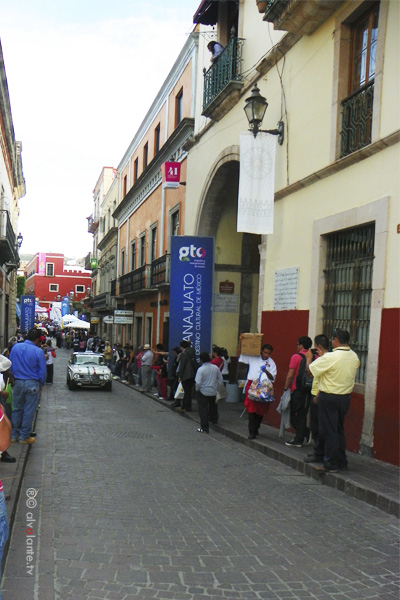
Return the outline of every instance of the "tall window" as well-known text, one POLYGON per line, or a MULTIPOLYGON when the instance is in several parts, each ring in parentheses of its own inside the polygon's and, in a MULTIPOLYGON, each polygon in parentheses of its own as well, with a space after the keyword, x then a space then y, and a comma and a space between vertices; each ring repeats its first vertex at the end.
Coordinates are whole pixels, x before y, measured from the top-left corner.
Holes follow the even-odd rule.
POLYGON ((127 175, 125 175, 123 179, 123 197, 125 197, 127 192, 127 175))
POLYGON ((148 163, 148 143, 146 142, 143 149, 143 170, 147 167, 148 163))
POLYGON ((131 246, 131 270, 135 270, 136 266, 136 242, 134 241, 131 246))
POLYGON ((157 255, 157 247, 156 249, 157 243, 157 226, 154 226, 151 230, 151 247, 150 251, 151 251, 150 261, 152 262, 156 259, 157 255))
POLYGON ((121 253, 121 265, 120 270, 121 276, 125 274, 125 250, 122 250, 121 253))
POLYGON ((175 128, 182 120, 183 97, 183 89, 182 87, 176 96, 175 101, 175 128))
POLYGON ((158 124, 155 129, 154 134, 154 155, 155 155, 159 152, 160 148, 160 124, 158 124))
POLYGON ((352 46, 349 91, 349 96, 342 101, 342 123, 341 158, 371 143, 372 123, 372 113, 373 105, 377 39, 379 12, 379 4, 375 4, 357 21, 352 26, 352 46))
POLYGON ((54 276, 54 264, 52 263, 46 263, 46 275, 49 276, 54 276))
POLYGON ((350 334, 350 344, 359 357, 361 366, 357 374, 357 381, 365 384, 366 374, 371 303, 374 248, 375 224, 370 224, 359 227, 340 231, 327 235, 327 256, 325 272, 325 298, 323 306, 323 330, 329 337, 336 327, 348 330, 350 334))
POLYGON ((352 92, 356 91, 373 80, 375 76, 376 52, 377 35, 379 11, 379 5, 376 5, 366 13, 353 27, 353 62, 352 85, 352 92))
POLYGON ((141 345, 142 345, 142 335, 143 321, 142 317, 135 317, 136 325, 135 330, 136 328, 136 345, 137 347, 141 345))
POLYGON ((136 158, 134 162, 134 182, 135 184, 138 178, 138 158, 136 158))
POLYGON ((145 234, 142 234, 140 238, 140 254, 139 258, 140 264, 139 266, 144 266, 146 262, 145 249, 145 234))
POLYGON ((171 236, 174 236, 179 235, 179 209, 177 210, 171 214, 171 236))
POLYGON ((145 338, 145 342, 151 346, 152 346, 152 318, 153 317, 149 316, 147 317, 146 318, 146 325, 145 338))

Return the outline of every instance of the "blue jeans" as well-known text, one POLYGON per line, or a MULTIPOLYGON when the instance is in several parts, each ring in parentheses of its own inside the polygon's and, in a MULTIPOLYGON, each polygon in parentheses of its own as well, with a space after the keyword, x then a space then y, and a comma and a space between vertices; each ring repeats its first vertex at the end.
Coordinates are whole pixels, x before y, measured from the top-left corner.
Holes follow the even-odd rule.
MULTIPOLYGON (((4 547, 8 537, 9 529, 7 515, 6 511, 5 498, 2 490, 0 493, 0 567, 2 559, 4 547)), ((1 590, 0 592, 0 600, 1 600, 1 590)), ((1 578, 1 572, 0 574, 0 580, 1 578)))
POLYGON ((13 400, 14 408, 12 414, 12 431, 11 438, 16 439, 25 440, 30 437, 32 426, 34 416, 39 397, 40 386, 38 381, 30 379, 24 380, 16 378, 13 390, 13 400))

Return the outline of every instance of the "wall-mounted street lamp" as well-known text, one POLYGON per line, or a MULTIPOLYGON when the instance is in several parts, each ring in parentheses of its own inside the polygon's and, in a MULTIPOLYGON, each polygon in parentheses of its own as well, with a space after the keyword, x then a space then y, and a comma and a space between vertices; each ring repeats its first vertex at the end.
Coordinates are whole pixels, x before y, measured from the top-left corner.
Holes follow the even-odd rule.
POLYGON ((19 233, 16 239, 17 244, 18 248, 20 248, 22 244, 23 240, 23 237, 21 233, 19 233))
POLYGON ((279 145, 282 145, 284 140, 284 122, 279 121, 277 129, 271 130, 262 130, 260 129, 268 104, 267 100, 261 95, 257 84, 254 84, 251 94, 245 101, 246 102, 244 109, 250 126, 250 130, 254 135, 255 138, 259 132, 263 132, 278 136, 278 141, 279 145))

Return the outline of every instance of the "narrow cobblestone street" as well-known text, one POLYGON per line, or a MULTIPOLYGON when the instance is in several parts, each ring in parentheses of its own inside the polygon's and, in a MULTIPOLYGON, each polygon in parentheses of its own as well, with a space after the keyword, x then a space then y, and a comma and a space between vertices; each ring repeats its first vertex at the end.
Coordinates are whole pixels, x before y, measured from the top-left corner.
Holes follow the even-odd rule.
POLYGON ((289 600, 362 600, 367 599, 399 600, 399 544, 398 519, 319 483, 214 431, 205 436, 196 432, 196 424, 134 390, 114 381, 112 393, 95 390, 68 391, 66 384, 67 351, 60 350, 56 361, 54 385, 44 388, 36 425, 37 439, 29 453, 3 578, 3 600, 145 600, 155 598, 162 600, 289 600))

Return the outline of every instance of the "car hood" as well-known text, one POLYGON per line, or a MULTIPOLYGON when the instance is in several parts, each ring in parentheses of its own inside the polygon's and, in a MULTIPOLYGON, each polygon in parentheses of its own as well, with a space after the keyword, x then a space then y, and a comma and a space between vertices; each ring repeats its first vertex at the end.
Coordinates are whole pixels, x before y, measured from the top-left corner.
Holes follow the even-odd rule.
POLYGON ((73 365, 69 368, 75 373, 82 374, 88 375, 86 374, 95 375, 106 374, 110 373, 109 367, 98 365, 73 365))

